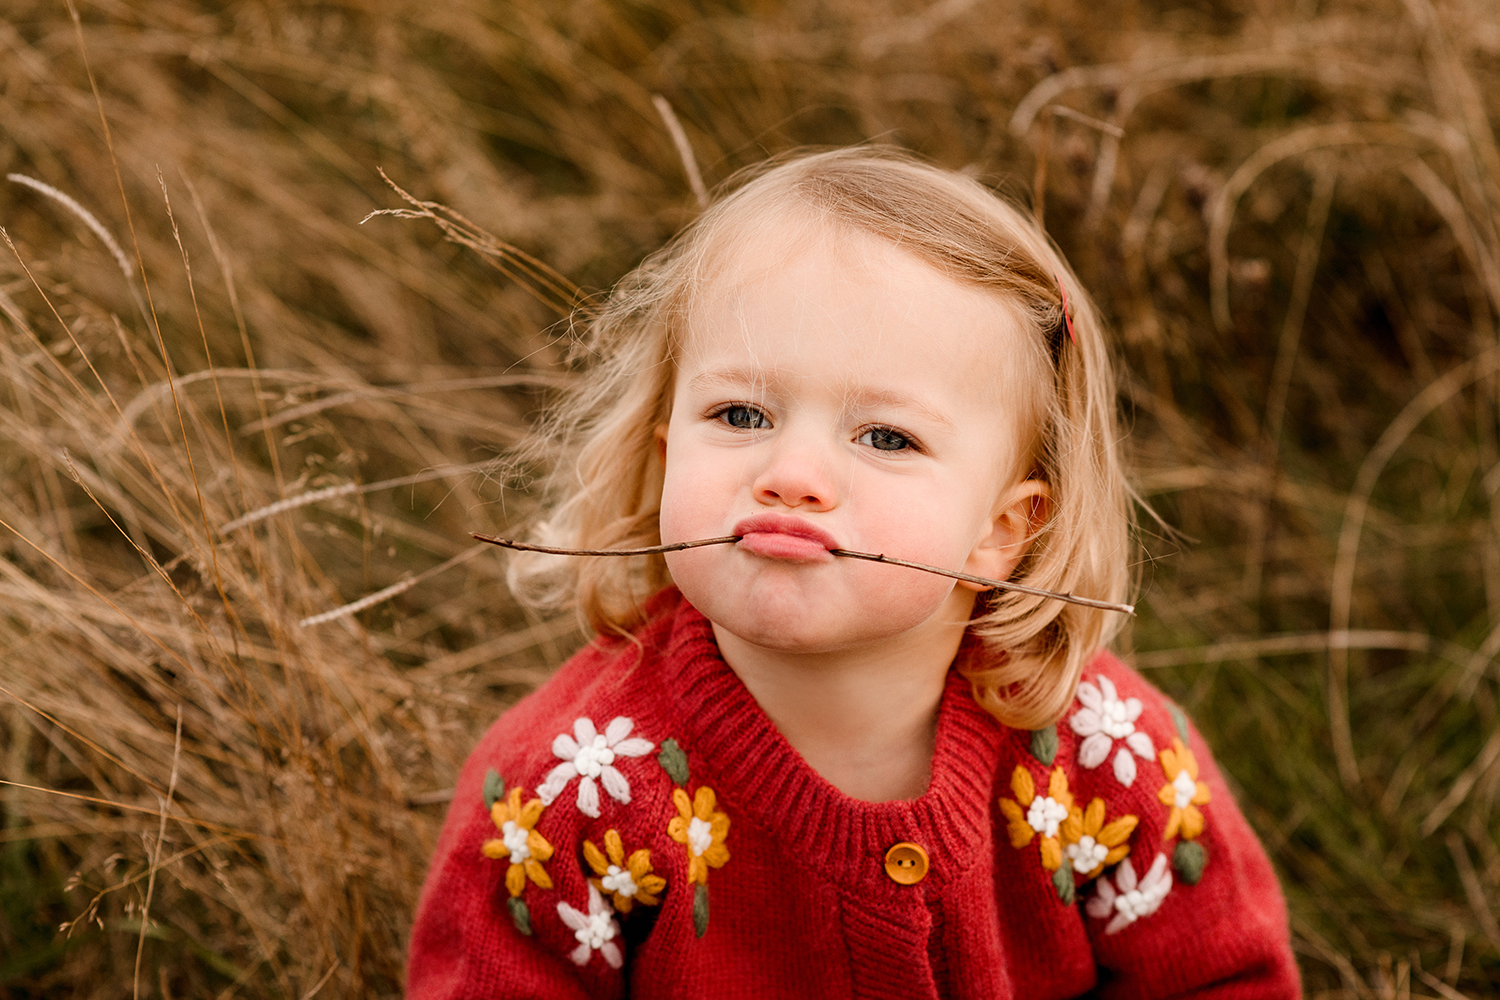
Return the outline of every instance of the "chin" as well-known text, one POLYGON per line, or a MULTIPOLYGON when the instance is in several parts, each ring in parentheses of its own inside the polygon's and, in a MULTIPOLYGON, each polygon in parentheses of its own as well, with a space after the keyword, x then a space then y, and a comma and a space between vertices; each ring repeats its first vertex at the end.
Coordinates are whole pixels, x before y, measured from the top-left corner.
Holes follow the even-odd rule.
POLYGON ((809 565, 795 563, 755 565, 756 573, 736 572, 734 564, 707 565, 706 553, 696 559, 683 558, 688 552, 667 557, 674 581, 687 600, 718 627, 755 646, 788 654, 818 654, 878 645, 922 629, 937 619, 967 621, 974 593, 955 589, 950 582, 926 574, 901 579, 910 572, 883 566, 853 567, 834 563, 809 565))
POLYGON ((900 617, 885 614, 864 616, 831 610, 812 616, 804 604, 781 608, 739 606, 723 607, 723 594, 709 599, 710 609, 694 603, 716 626, 759 648, 791 655, 813 655, 847 651, 878 645, 914 632, 942 613, 940 607, 918 609, 908 605, 900 617))

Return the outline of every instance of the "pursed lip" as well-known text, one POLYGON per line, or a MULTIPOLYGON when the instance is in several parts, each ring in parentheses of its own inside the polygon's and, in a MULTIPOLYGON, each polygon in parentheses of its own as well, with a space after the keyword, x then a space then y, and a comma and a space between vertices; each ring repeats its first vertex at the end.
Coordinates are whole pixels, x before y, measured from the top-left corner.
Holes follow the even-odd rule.
POLYGON ((826 532, 800 518, 768 512, 745 517, 734 525, 733 534, 742 536, 738 546, 754 554, 769 558, 794 561, 826 561, 832 558, 829 550, 840 547, 834 538, 826 532))

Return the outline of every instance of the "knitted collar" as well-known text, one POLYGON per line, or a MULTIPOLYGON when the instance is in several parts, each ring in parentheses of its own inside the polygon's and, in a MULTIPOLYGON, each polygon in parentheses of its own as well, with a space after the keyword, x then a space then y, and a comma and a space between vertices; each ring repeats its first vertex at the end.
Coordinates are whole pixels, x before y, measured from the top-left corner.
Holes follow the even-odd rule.
MULTIPOLYGON (((720 655, 709 622, 673 589, 654 597, 649 610, 662 627, 641 638, 658 647, 659 679, 673 708, 666 712, 680 729, 679 740, 692 756, 695 774, 733 805, 735 823, 754 823, 778 839, 815 874, 848 885, 882 872, 881 860, 892 845, 905 840, 921 844, 935 860, 930 877, 941 883, 986 860, 991 843, 998 748, 1003 741, 1017 742, 1019 735, 998 725, 973 699, 968 682, 951 668, 939 708, 931 781, 925 793, 915 800, 870 803, 848 797, 817 774, 784 738, 720 655)), ((979 644, 966 638, 958 658, 980 654, 979 644)))

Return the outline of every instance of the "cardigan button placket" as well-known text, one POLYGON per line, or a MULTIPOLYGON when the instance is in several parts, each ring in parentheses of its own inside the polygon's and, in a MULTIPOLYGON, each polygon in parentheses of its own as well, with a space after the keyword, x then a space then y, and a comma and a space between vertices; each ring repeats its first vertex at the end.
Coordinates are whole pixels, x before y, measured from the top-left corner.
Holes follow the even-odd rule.
POLYGON ((892 881, 902 885, 914 885, 923 880, 928 872, 930 865, 927 853, 921 846, 910 842, 899 842, 891 847, 886 853, 884 861, 885 871, 892 881))

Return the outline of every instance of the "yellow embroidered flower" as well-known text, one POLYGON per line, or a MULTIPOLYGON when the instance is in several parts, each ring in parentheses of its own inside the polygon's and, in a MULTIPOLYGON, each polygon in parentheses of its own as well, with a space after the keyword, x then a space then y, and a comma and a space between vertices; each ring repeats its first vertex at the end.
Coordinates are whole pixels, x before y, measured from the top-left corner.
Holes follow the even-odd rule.
POLYGON ((1159 755, 1164 772, 1170 782, 1159 790, 1159 800, 1171 809, 1168 822, 1163 832, 1164 840, 1179 835, 1185 840, 1193 840, 1201 834, 1205 823, 1204 815, 1197 807, 1210 801, 1210 791, 1206 784, 1198 780, 1199 770, 1194 756, 1178 737, 1173 737, 1172 748, 1161 750, 1159 755))
POLYGON ((666 885, 665 879, 652 873, 649 849, 639 849, 626 857, 621 837, 615 829, 609 829, 604 836, 605 851, 601 852, 590 840, 584 840, 583 851, 585 859, 598 877, 589 879, 590 883, 603 894, 610 896, 617 912, 628 913, 636 902, 650 906, 659 905, 658 895, 666 885))
POLYGON ((1085 880, 1092 879, 1127 856, 1130 849, 1126 841, 1139 822, 1137 816, 1126 814, 1105 825, 1106 805, 1102 799, 1094 797, 1086 810, 1081 810, 1075 805, 1069 811, 1069 817, 1059 825, 1059 835, 1074 872, 1085 880))
POLYGON ((1012 776, 1011 789, 1016 799, 1001 799, 998 804, 1007 818, 1007 827, 1012 846, 1019 849, 1027 846, 1037 834, 1041 835, 1040 852, 1043 867, 1051 871, 1059 870, 1063 857, 1063 845, 1059 838, 1060 825, 1068 818, 1073 802, 1065 772, 1059 767, 1053 769, 1045 795, 1037 795, 1031 775, 1024 765, 1018 764, 1012 776))
POLYGON ((673 799, 679 814, 671 819, 667 831, 671 838, 687 847, 689 862, 689 880, 706 886, 709 867, 720 868, 729 860, 729 853, 724 843, 729 827, 729 818, 724 813, 715 811, 716 801, 715 793, 706 786, 699 786, 691 803, 683 788, 673 788, 673 799))
POLYGON ((552 883, 542 863, 550 859, 554 849, 535 828, 544 808, 540 799, 532 799, 523 806, 521 802, 522 789, 514 786, 506 799, 495 801, 491 809, 492 820, 501 833, 501 838, 487 841, 481 846, 484 856, 496 860, 509 858, 510 863, 504 880, 510 897, 519 897, 528 878, 540 888, 551 889, 552 883))

